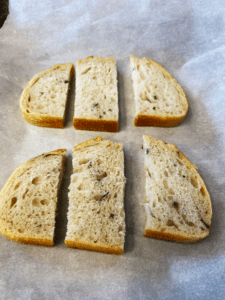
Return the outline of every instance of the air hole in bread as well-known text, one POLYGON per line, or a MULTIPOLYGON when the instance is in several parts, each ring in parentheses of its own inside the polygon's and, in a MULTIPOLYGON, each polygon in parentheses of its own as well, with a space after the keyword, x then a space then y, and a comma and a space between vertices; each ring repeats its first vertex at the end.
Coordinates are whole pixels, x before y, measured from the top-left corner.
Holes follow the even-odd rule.
POLYGON ((79 191, 84 190, 85 190, 85 186, 82 182, 77 188, 79 191))
POLYGON ((18 188, 21 184, 21 182, 18 182, 15 187, 14 190, 18 189, 18 188))
POLYGON ((89 162, 89 159, 83 159, 79 161, 79 163, 80 165, 85 164, 89 162))
POLYGON ((88 68, 82 72, 81 71, 81 75, 83 75, 87 73, 91 70, 91 67, 88 68))
POLYGON ((100 181, 104 178, 107 177, 107 173, 105 172, 102 173, 98 175, 96 175, 98 181, 100 181))
POLYGON ((167 189, 168 187, 168 183, 167 179, 164 179, 163 182, 164 188, 167 189))
POLYGON ((23 233, 25 231, 22 229, 18 229, 19 234, 20 233, 23 233))
POLYGON ((201 187, 201 189, 200 190, 203 196, 206 196, 206 192, 204 188, 205 187, 201 187))
POLYGON ((162 201, 161 197, 158 197, 158 202, 161 203, 162 203, 162 201))
POLYGON ((43 205, 49 205, 50 201, 46 199, 44 199, 39 202, 43 205))
POLYGON ((156 206, 155 200, 153 203, 153 208, 157 207, 156 206))
POLYGON ((41 177, 35 177, 34 179, 33 177, 32 184, 37 185, 41 183, 42 179, 41 177))
POLYGON ((117 193, 115 193, 114 196, 114 198, 117 198, 117 193))
POLYGON ((13 197, 11 200, 10 209, 15 205, 17 201, 17 197, 13 197))
POLYGON ((183 162, 179 159, 177 159, 177 162, 181 165, 183 165, 183 162))
POLYGON ((27 109, 26 112, 29 113, 31 112, 27 109))
POLYGON ((101 201, 102 197, 101 195, 96 195, 95 197, 94 195, 94 199, 97 201, 101 201))
POLYGON ((175 226, 177 229, 178 227, 173 220, 169 219, 166 224, 166 226, 170 226, 168 227, 172 226, 175 226))
POLYGON ((40 202, 38 198, 34 198, 32 201, 32 206, 36 206, 37 207, 41 206, 40 202))
POLYGON ((169 176, 167 171, 165 169, 164 174, 167 178, 169 176))
POLYGON ((184 221, 188 226, 192 227, 196 227, 196 225, 192 222, 188 221, 185 215, 183 214, 182 213, 182 217, 184 221))
POLYGON ((198 188, 198 182, 196 177, 192 176, 191 179, 191 184, 196 188, 198 188))
POLYGON ((174 195, 175 194, 173 189, 169 189, 168 193, 171 195, 174 195))

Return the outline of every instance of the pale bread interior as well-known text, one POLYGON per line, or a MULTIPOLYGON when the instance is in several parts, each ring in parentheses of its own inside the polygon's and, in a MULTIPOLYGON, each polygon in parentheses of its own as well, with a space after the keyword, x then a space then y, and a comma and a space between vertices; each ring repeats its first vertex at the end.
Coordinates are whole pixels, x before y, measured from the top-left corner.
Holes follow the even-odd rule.
POLYGON ((57 204, 57 198, 63 173, 65 154, 67 150, 59 150, 61 153, 53 152, 44 154, 23 164, 15 170, 5 185, 0 194, 0 232, 4 235, 14 240, 20 240, 25 238, 27 243, 34 240, 39 240, 41 245, 41 240, 47 240, 53 242, 57 204))
POLYGON ((143 137, 143 145, 145 153, 146 198, 145 208, 146 218, 145 230, 155 231, 164 234, 180 235, 191 240, 197 240, 203 238, 208 235, 211 222, 212 214, 211 202, 209 194, 205 185, 202 179, 196 170, 196 166, 191 163, 176 147, 175 145, 167 144, 160 140, 156 140, 145 135, 143 137))
POLYGON ((74 118, 86 119, 95 120, 111 120, 118 121, 118 101, 117 78, 117 72, 115 58, 112 57, 104 58, 100 57, 89 57, 85 59, 77 61, 76 68, 76 90, 75 111, 74 118))
POLYGON ((64 118, 65 111, 68 94, 70 80, 71 74, 71 70, 74 64, 61 64, 41 72, 35 75, 33 79, 28 84, 21 98, 21 107, 23 111, 27 113, 31 113, 39 115, 52 116, 57 117, 64 118))
POLYGON ((74 243, 78 242, 95 247, 101 246, 104 248, 118 248, 123 249, 124 245, 125 227, 124 198, 125 179, 124 174, 124 156, 121 144, 114 143, 108 140, 102 141, 101 137, 80 145, 73 153, 73 174, 71 178, 69 197, 68 224, 66 238, 65 242, 69 241, 74 243))
POLYGON ((135 100, 136 112, 136 116, 141 115, 159 116, 163 117, 167 116, 174 117, 180 117, 186 115, 188 107, 187 100, 184 93, 182 89, 175 79, 163 68, 158 64, 152 60, 145 58, 140 59, 132 55, 130 57, 130 64, 132 72, 133 85, 135 100))

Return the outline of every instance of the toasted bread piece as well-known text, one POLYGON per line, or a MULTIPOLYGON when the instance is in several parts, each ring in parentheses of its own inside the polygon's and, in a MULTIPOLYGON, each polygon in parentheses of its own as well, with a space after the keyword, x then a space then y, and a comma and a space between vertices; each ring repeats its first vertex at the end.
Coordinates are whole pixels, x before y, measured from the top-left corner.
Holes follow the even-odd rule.
POLYGON ((75 111, 73 122, 75 129, 111 132, 116 132, 119 130, 118 121, 118 116, 119 112, 118 103, 117 74, 115 58, 111 57, 103 58, 100 56, 95 58, 91 56, 85 59, 77 61, 76 68, 76 88, 75 111))
POLYGON ((160 140, 156 140, 144 134, 143 139, 143 146, 145 153, 146 198, 145 205, 144 203, 146 218, 144 236, 170 240, 177 242, 196 242, 208 236, 210 228, 212 215, 212 210, 210 197, 204 182, 197 171, 197 167, 190 162, 182 152, 177 149, 175 145, 171 144, 167 144, 160 140))
POLYGON ((184 91, 174 78, 169 73, 169 72, 156 62, 145 57, 140 59, 132 55, 130 57, 130 64, 132 71, 133 85, 135 100, 136 111, 134 125, 137 126, 146 126, 169 127, 178 125, 183 120, 187 113, 188 109, 188 103, 184 91))
POLYGON ((17 168, 12 174, 7 181, 0 193, 0 233, 4 236, 15 241, 30 244, 49 246, 53 246, 53 242, 55 225, 55 220, 57 205, 57 198, 63 173, 64 163, 66 156, 66 149, 58 150, 43 154, 24 163, 17 168))
POLYGON ((27 122, 35 125, 44 127, 63 128, 63 124, 64 120, 67 101, 70 81, 71 81, 71 76, 74 72, 74 66, 71 62, 67 64, 62 64, 56 65, 41 72, 35 75, 27 84, 21 96, 20 101, 20 107, 22 114, 24 118, 27 122))
POLYGON ((124 250, 125 223, 124 202, 125 177, 124 176, 124 156, 121 144, 114 143, 109 140, 102 141, 101 137, 97 138, 78 145, 74 147, 73 160, 73 172, 70 185, 67 233, 66 235, 65 244, 70 247, 116 254, 122 254, 124 250))

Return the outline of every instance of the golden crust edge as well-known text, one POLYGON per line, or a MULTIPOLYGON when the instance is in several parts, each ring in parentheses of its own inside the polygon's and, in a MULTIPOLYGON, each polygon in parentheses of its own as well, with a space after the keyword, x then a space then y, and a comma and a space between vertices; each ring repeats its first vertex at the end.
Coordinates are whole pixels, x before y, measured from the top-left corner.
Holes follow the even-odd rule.
POLYGON ((123 254, 124 252, 123 248, 117 247, 112 248, 110 247, 104 246, 103 244, 98 246, 99 245, 89 244, 91 243, 86 243, 79 239, 75 240, 77 241, 65 240, 65 243, 67 247, 79 249, 93 251, 101 252, 111 254, 123 254))
POLYGON ((168 233, 163 233, 159 231, 153 230, 146 228, 144 232, 144 236, 147 237, 159 239, 167 240, 175 242, 186 243, 190 243, 197 242, 205 238, 209 235, 209 231, 204 235, 195 237, 194 235, 187 236, 176 234, 168 233))
POLYGON ((118 120, 97 120, 93 119, 77 118, 74 117, 73 120, 73 125, 76 130, 85 130, 92 131, 111 132, 118 132, 119 130, 118 120))
POLYGON ((179 117, 174 117, 159 115, 158 116, 152 115, 141 115, 139 114, 135 116, 134 125, 134 126, 139 127, 146 127, 150 126, 159 127, 172 127, 176 126, 180 123, 182 122, 186 115, 183 115, 179 117))
MULTIPOLYGON (((5 226, 1 226, 0 224, 0 233, 5 237, 12 241, 18 242, 24 244, 37 245, 42 246, 46 246, 51 247, 54 245, 54 241, 48 238, 35 238, 23 235, 20 236, 12 232, 9 232, 5 226)), ((1 220, 0 222, 1 224, 1 220)))
POLYGON ((89 57, 79 60, 78 59, 76 63, 79 64, 84 64, 90 61, 91 60, 107 61, 110 61, 115 63, 116 61, 114 57, 108 57, 104 58, 101 56, 93 57, 95 56, 87 56, 89 57))

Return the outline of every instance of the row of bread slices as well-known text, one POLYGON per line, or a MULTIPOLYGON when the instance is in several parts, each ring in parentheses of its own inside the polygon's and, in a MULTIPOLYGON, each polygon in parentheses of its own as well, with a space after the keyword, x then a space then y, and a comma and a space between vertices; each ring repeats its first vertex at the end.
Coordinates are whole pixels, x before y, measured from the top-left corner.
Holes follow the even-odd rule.
MULTIPOLYGON (((124 174, 124 155, 121 143, 114 143, 100 137, 74 146, 73 161, 73 172, 71 178, 68 196, 69 200, 67 234, 65 240, 66 245, 70 247, 104 252, 121 254, 124 250, 125 230, 124 193, 126 180, 124 174)), ((181 242, 194 242, 202 239, 209 234, 212 215, 211 200, 206 187, 195 166, 174 145, 143 135, 143 147, 145 155, 146 200, 144 204, 145 210, 145 236, 181 242)), ((66 149, 45 153, 32 159, 18 167, 9 178, 0 193, 0 231, 2 235, 18 242, 40 245, 53 246, 58 193, 63 175, 66 149)))
MULTIPOLYGON (((119 115, 116 60, 112 57, 105 58, 92 56, 76 62, 76 85, 75 110, 73 122, 75 129, 114 132, 119 131, 119 125, 118 121, 119 115)), ((183 120, 187 113, 188 109, 188 103, 183 90, 174 78, 161 66, 152 60, 145 58, 140 59, 134 56, 130 56, 130 65, 132 73, 136 112, 134 126, 155 126, 166 127, 178 125, 183 120)), ((74 79, 72 75, 75 70, 73 63, 54 66, 37 74, 29 81, 22 94, 20 100, 20 106, 22 114, 26 121, 32 124, 45 127, 63 128, 64 121, 69 88, 72 84, 74 79)))

